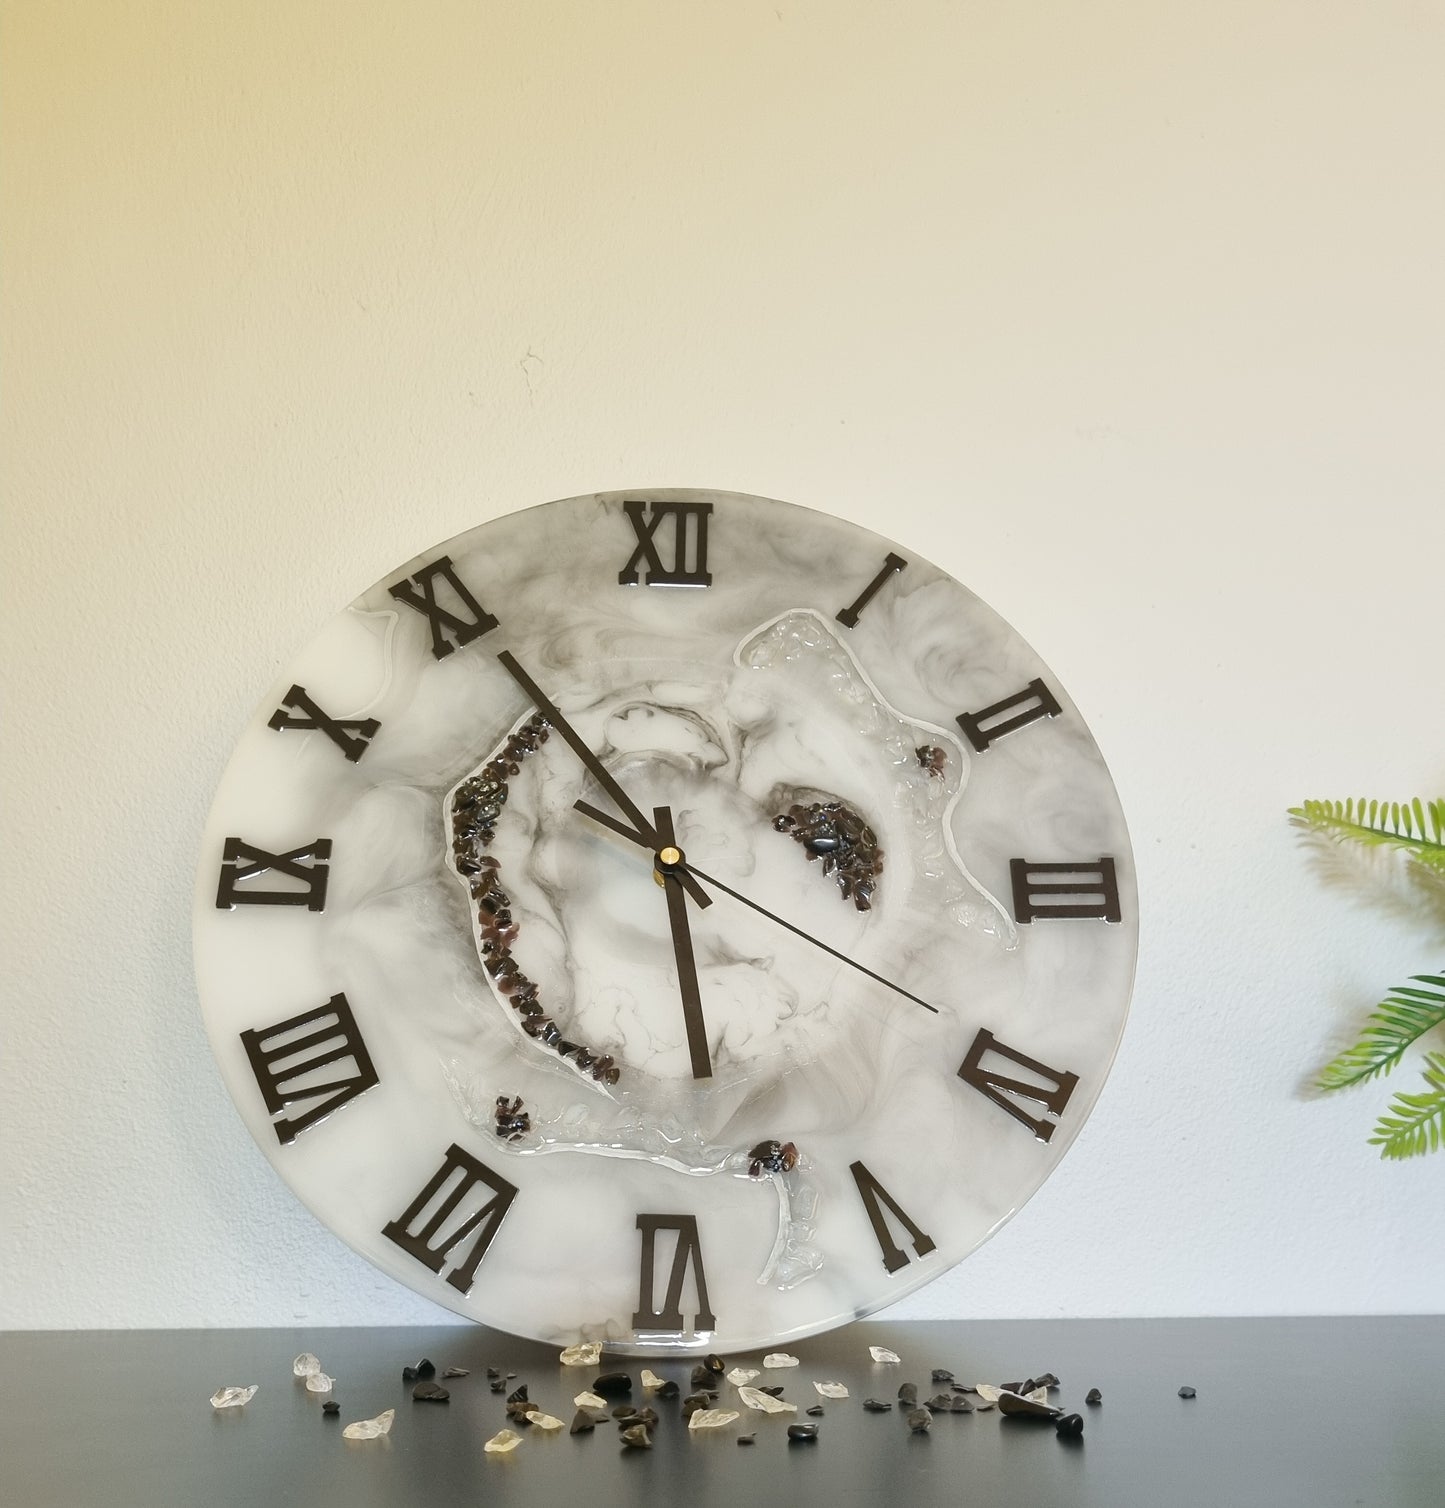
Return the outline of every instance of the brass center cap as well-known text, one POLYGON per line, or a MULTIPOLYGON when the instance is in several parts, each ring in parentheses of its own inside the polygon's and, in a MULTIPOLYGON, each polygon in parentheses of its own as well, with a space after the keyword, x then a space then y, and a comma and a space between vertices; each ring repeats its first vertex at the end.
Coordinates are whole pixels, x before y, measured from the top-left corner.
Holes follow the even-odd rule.
POLYGON ((657 857, 660 864, 666 867, 674 867, 682 863, 683 857, 681 850, 672 846, 666 846, 659 851, 657 857))

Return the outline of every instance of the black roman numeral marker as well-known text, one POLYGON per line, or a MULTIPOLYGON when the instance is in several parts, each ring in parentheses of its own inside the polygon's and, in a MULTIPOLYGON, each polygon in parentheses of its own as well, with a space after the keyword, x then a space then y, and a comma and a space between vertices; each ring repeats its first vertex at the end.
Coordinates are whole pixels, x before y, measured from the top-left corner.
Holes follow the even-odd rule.
POLYGON ((987 1029, 981 1029, 977 1034, 957 1075, 1029 1129, 1040 1141, 1049 1141, 1078 1082, 1078 1076, 1071 1072, 1056 1070, 1002 1043, 987 1029), (982 1061, 985 1052, 991 1052, 1034 1074, 1042 1083, 1010 1077, 996 1069, 984 1068, 982 1061), (1030 1113, 1020 1100, 1033 1101, 1054 1119, 1030 1113))
POLYGON ((836 616, 837 620, 850 629, 856 625, 863 610, 891 576, 905 568, 909 562, 891 551, 886 555, 884 565, 851 605, 839 611, 836 616))
POLYGON ((311 912, 323 912, 332 840, 321 838, 282 854, 275 854, 235 837, 227 837, 224 844, 216 902, 216 908, 229 910, 239 905, 304 906, 311 912), (297 881, 302 888, 268 889, 246 883, 270 871, 297 881))
POLYGON ((380 726, 378 719, 333 719, 321 709, 301 686, 293 685, 283 698, 281 706, 271 716, 268 725, 272 730, 318 730, 324 732, 339 748, 347 760, 354 763, 360 760, 380 726), (288 712, 300 715, 288 717, 288 712))
POLYGON ((623 504, 638 543, 618 578, 619 585, 639 584, 638 564, 646 563, 647 573, 643 581, 648 586, 707 587, 713 579, 707 568, 707 527, 713 504, 697 502, 651 502, 627 500, 623 504), (663 519, 673 520, 673 563, 671 568, 664 566, 655 541, 663 519), (651 507, 650 519, 644 519, 644 510, 651 507))
POLYGON ((417 572, 414 576, 391 587, 390 595, 425 615, 429 621, 433 656, 439 660, 498 626, 498 620, 484 610, 458 576, 448 556, 443 556, 417 572), (470 622, 437 602, 436 581, 438 577, 447 582, 455 596, 471 615, 470 622), (454 638, 448 639, 445 630, 450 630, 454 638))
POLYGON ((274 1118, 290 1110, 289 1119, 273 1121, 279 1142, 284 1146, 322 1119, 380 1082, 344 993, 337 993, 327 1004, 264 1028, 245 1030, 239 1034, 269 1114, 274 1118), (345 1061, 349 1064, 340 1077, 315 1078, 319 1071, 345 1061))
POLYGON ((1041 679, 1035 678, 1021 691, 976 712, 960 714, 956 720, 976 751, 982 753, 997 739, 1041 719, 1059 716, 1062 710, 1054 695, 1041 679))
POLYGON ((895 1242, 880 1205, 885 1205, 911 1238, 916 1255, 920 1258, 935 1250, 935 1243, 908 1215, 861 1161, 854 1161, 850 1169, 865 1207, 887 1271, 892 1273, 907 1265, 910 1259, 895 1242))
POLYGON ((1010 859, 1010 868, 1015 919, 1022 925, 1040 919, 1091 919, 1114 923, 1122 921, 1114 858, 1102 857, 1095 861, 1080 863, 1042 863, 1019 859, 1010 859))
POLYGON ((381 1233, 436 1274, 452 1263, 446 1282, 464 1294, 473 1286, 477 1269, 519 1190, 456 1144, 449 1146, 443 1164, 399 1220, 388 1223, 381 1233))
POLYGON ((653 1331, 680 1333, 689 1328, 694 1332, 716 1330, 716 1318, 710 1309, 696 1218, 692 1215, 638 1214, 636 1228, 642 1232, 639 1307, 632 1320, 634 1332, 653 1331), (656 1237, 659 1230, 676 1231, 677 1238, 662 1308, 655 1304, 656 1237), (691 1328, 685 1325, 682 1309, 682 1293, 689 1263, 692 1267, 696 1297, 696 1310, 691 1328))

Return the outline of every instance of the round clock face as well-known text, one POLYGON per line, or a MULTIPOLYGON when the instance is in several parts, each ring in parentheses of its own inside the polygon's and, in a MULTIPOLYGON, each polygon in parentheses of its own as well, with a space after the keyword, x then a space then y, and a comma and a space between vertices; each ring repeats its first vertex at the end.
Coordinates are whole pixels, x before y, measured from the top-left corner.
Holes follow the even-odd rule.
POLYGON ((1065 690, 1020 637, 973 594, 917 555, 852 524, 779 502, 712 491, 645 490, 564 500, 497 519, 415 559, 362 595, 309 644, 258 710, 223 779, 202 843, 194 947, 204 1015, 224 1078, 251 1132, 300 1199, 355 1250, 420 1293, 474 1319, 536 1339, 640 1352, 745 1349, 803 1336, 884 1307, 954 1265, 1017 1210, 1059 1161, 1098 1095, 1124 1025, 1137 943, 1134 873, 1125 825, 1104 761, 1065 690))

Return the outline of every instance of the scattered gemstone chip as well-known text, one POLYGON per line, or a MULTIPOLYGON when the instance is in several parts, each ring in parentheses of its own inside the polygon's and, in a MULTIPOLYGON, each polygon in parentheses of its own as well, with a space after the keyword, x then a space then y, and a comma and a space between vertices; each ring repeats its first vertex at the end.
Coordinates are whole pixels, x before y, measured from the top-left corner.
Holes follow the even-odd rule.
POLYGON ((444 1379, 454 1379, 469 1376, 469 1369, 453 1366, 449 1366, 443 1371, 442 1375, 444 1379))
POLYGON ((321 1371, 317 1372, 306 1377, 305 1384, 307 1391, 314 1393, 327 1393, 331 1391, 334 1385, 334 1379, 321 1371))
POLYGON ((412 1396, 415 1401, 444 1403, 449 1401, 450 1395, 449 1390, 434 1381, 420 1381, 413 1387, 412 1396))
POLYGON ((258 1390, 259 1385, 241 1386, 232 1385, 220 1388, 211 1397, 210 1401, 213 1408, 218 1410, 243 1406, 251 1400, 258 1390))
POLYGON ((564 1348, 558 1357, 562 1365, 595 1367, 600 1359, 602 1348, 600 1343, 583 1343, 564 1348))
POLYGON ((313 1375, 321 1370, 321 1364, 318 1357, 311 1353, 302 1352, 293 1361, 293 1374, 300 1379, 313 1375))
POLYGON ((905 1419, 911 1432, 918 1434, 925 1433, 930 1430, 932 1422, 932 1415, 927 1408, 919 1407, 910 1410, 905 1419))
POLYGON ((877 1346, 870 1346, 869 1350, 872 1358, 875 1363, 891 1365, 901 1363, 901 1357, 895 1352, 885 1347, 877 1346))
POLYGON ((558 1431, 564 1427, 561 1419, 539 1410, 534 1409, 526 1415, 527 1420, 539 1429, 548 1432, 558 1431))
POLYGON ((429 1379, 435 1375, 435 1365, 428 1358, 423 1358, 414 1366, 404 1366, 402 1375, 404 1381, 414 1381, 420 1379, 429 1379))
POLYGON ((807 1424, 798 1423, 787 1426, 787 1434, 790 1442, 815 1442, 818 1436, 819 1428, 816 1424, 807 1424))
POLYGON ((594 1380, 592 1391, 605 1396, 612 1397, 628 1394, 632 1391, 632 1379, 627 1373, 609 1373, 600 1375, 594 1380))
POLYGON ((340 1404, 334 1400, 328 1400, 322 1404, 322 1412, 325 1417, 332 1418, 339 1417, 340 1411, 340 1404))
POLYGON ((849 1391, 846 1385, 840 1382, 832 1381, 815 1381, 814 1386, 816 1391, 823 1397, 833 1399, 840 1399, 849 1397, 849 1391))
POLYGON ((740 1446, 749 1446, 755 1444, 755 1435, 750 1434, 740 1434, 737 1438, 736 1443, 740 1446))
POLYGON ((811 1417, 820 1417, 824 1416, 825 1411, 822 1405, 814 1405, 805 1410, 806 1414, 811 1417))
POLYGON ((1192 1386, 1187 1385, 1179 1387, 1178 1396, 1183 1399, 1192 1399, 1197 1396, 1196 1389, 1192 1386))
POLYGON ((999 1393, 997 1404, 1000 1412, 1010 1416, 1056 1420, 1063 1411, 1049 1405, 1041 1399, 1017 1394, 1004 1390, 999 1393))
POLYGON ((747 1385, 762 1374, 756 1369, 751 1369, 740 1367, 735 1367, 726 1374, 727 1381, 739 1387, 747 1385))
POLYGON ((622 1430, 620 1437, 625 1448, 632 1448, 651 1449, 653 1443, 647 1427, 642 1424, 636 1424, 622 1430))
POLYGON ((990 1384, 980 1383, 975 1385, 975 1391, 979 1397, 988 1403, 997 1403, 999 1396, 1004 1389, 990 1384))
POLYGON ((866 1411, 876 1412, 891 1411, 894 1406, 892 1401, 882 1400, 874 1398, 869 1398, 864 1400, 863 1406, 866 1411))
POLYGON ((917 1386, 912 1383, 903 1383, 898 1390, 897 1397, 901 1403, 912 1406, 917 1404, 917 1386))
POLYGON ((737 1420, 740 1416, 737 1411, 726 1409, 699 1409, 691 1415, 688 1424, 689 1431, 703 1431, 720 1429, 737 1420))
POLYGON ((1061 1416, 1055 1423, 1056 1433, 1063 1438, 1074 1438, 1082 1436, 1084 1425, 1083 1417, 1079 1414, 1074 1413, 1061 1416))
POLYGON ((640 1374, 640 1380, 644 1390, 653 1391, 659 1389, 664 1385, 665 1379, 649 1369, 643 1368, 640 1374))
POLYGON ((1089 1405, 1096 1406, 1101 1405, 1103 1400, 1101 1391, 1096 1387, 1090 1389, 1086 1395, 1085 1399, 1085 1403, 1089 1405))
POLYGON ((508 1428, 504 1428, 485 1442, 483 1448, 486 1453, 504 1454, 513 1451, 522 1441, 522 1436, 515 1431, 508 1428))
POLYGON ((596 1393, 584 1390, 575 1396, 573 1400, 575 1407, 580 1408, 605 1409, 607 1405, 604 1399, 596 1393))
POLYGON ((766 1369, 775 1369, 795 1367, 799 1365, 799 1358, 782 1352, 776 1352, 765 1355, 762 1366, 766 1369))
POLYGON ((931 1382, 935 1384, 950 1383, 954 1381, 954 1375, 951 1370, 934 1368, 931 1373, 931 1382))
POLYGON ((386 1436, 391 1429, 395 1416, 395 1410, 389 1409, 374 1417, 354 1422, 346 1426, 343 1431, 343 1437, 352 1440, 370 1440, 386 1436))
POLYGON ((569 1433, 575 1435, 580 1433, 591 1432, 596 1428, 597 1421, 584 1409, 579 1408, 569 1428, 569 1433))
POLYGON ((776 1414, 789 1413, 796 1413, 796 1406, 759 1389, 743 1385, 738 1391, 740 1400, 746 1407, 760 1412, 776 1414))

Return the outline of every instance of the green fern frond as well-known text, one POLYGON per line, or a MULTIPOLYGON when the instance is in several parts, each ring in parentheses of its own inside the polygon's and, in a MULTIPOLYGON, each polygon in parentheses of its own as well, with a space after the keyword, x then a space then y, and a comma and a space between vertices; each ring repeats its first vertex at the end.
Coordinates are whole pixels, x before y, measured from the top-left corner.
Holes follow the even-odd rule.
POLYGON ((1445 1055, 1427 1052, 1424 1077, 1429 1088, 1426 1092, 1413 1094, 1397 1092, 1386 1114, 1382 1116, 1369 1140, 1371 1145, 1380 1145, 1382 1159, 1400 1160, 1439 1150, 1445 1143, 1445 1055))
POLYGON ((1434 987, 1423 989, 1398 987, 1374 1009, 1358 1041, 1341 1053, 1322 1070, 1317 1086, 1324 1090, 1334 1090, 1371 1079, 1391 1071, 1401 1059, 1411 1044, 1428 1031, 1445 1023, 1445 976, 1412 976, 1413 983, 1434 987))
POLYGON ((1292 825, 1304 832, 1339 842, 1353 842, 1371 846, 1385 845, 1402 849, 1429 868, 1445 870, 1445 797, 1423 802, 1418 798, 1401 803, 1351 798, 1343 802, 1306 800, 1301 807, 1288 809, 1292 825))

